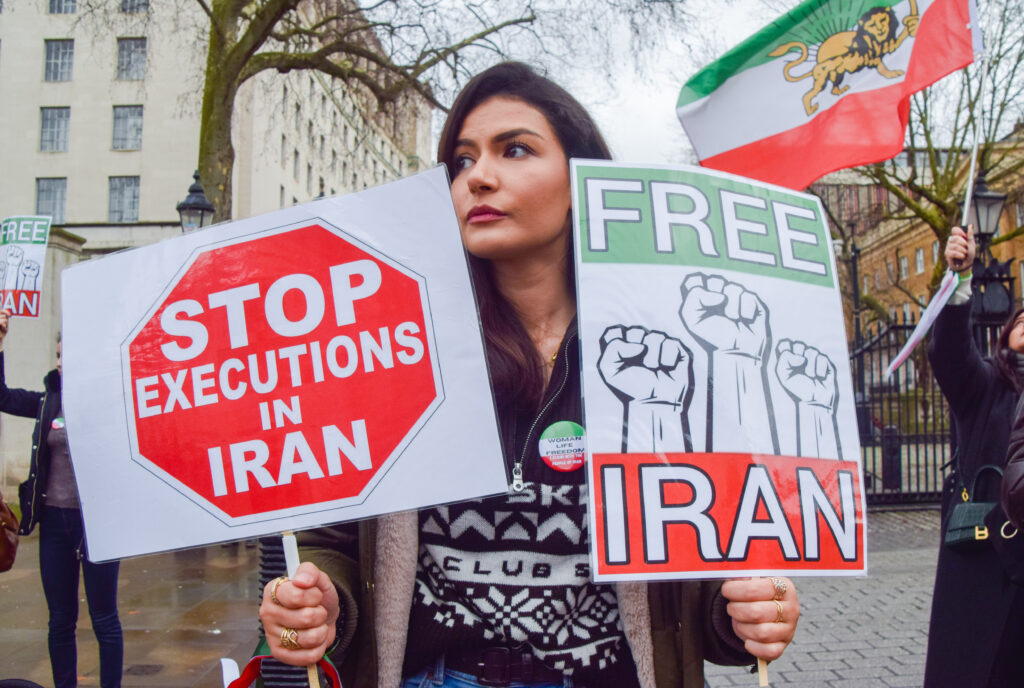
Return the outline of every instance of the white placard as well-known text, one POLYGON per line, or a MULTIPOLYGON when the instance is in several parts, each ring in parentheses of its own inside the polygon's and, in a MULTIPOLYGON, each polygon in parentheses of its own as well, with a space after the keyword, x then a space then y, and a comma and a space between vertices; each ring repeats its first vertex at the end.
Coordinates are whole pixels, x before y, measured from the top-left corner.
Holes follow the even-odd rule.
POLYGON ((75 265, 63 272, 64 403, 71 451, 85 520, 89 559, 100 561, 306 528, 503 492, 507 483, 471 282, 444 169, 439 168, 357 194, 320 200, 75 265))

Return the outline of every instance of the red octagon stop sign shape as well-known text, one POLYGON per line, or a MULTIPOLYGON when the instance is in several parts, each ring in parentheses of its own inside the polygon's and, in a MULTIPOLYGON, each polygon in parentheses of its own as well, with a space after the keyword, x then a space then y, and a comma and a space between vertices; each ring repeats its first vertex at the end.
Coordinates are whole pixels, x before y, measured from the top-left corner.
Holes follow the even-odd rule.
POLYGON ((183 268, 121 347, 134 459, 225 522, 242 523, 362 502, 440 402, 440 378, 433 348, 425 283, 420 276, 333 228, 311 225, 245 237, 200 250, 183 268))

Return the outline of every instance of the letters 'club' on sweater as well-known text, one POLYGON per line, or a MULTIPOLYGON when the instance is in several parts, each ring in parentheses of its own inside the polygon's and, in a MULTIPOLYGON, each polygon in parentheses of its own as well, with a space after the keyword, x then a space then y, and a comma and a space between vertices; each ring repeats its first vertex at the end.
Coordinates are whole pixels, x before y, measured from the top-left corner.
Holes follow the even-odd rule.
POLYGON ((974 0, 907 0, 892 4, 875 0, 808 0, 760 31, 696 74, 682 87, 676 111, 702 165, 799 190, 834 170, 888 159, 902 151, 911 95, 946 75, 969 64, 982 47, 974 0))

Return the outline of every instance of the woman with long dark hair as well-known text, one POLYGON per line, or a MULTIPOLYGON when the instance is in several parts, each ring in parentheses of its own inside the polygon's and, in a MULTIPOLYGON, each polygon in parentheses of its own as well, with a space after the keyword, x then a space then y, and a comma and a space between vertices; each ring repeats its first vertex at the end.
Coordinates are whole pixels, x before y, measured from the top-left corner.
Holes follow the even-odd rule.
POLYGON ((505 685, 652 688, 703 686, 703 660, 738 665, 778 657, 793 637, 800 607, 792 583, 784 578, 705 582, 599 585, 590 580, 586 530, 586 492, 583 471, 560 472, 542 462, 536 445, 543 428, 560 421, 582 422, 571 231, 570 157, 609 159, 609 151, 590 116, 567 92, 521 63, 503 63, 473 78, 455 101, 441 136, 438 155, 452 176, 452 195, 476 288, 505 455, 516 482, 508 495, 442 506, 304 534, 301 566, 292 580, 277 579, 266 586, 260 614, 273 655, 290 664, 311 664, 327 652, 341 664, 346 686, 458 686, 505 685))
MULTIPOLYGON (((970 276, 976 250, 973 232, 954 227, 944 252, 949 269, 961 271, 961 284, 935 323, 928 352, 933 371, 952 412, 952 470, 944 482, 941 505, 942 533, 946 532, 951 511, 966 489, 972 502, 998 501, 1001 481, 999 472, 982 466, 1004 467, 1010 431, 1024 375, 1024 308, 1014 313, 1001 330, 993 357, 981 357, 970 328, 971 297, 970 276)), ((1009 579, 991 543, 982 541, 966 549, 940 544, 932 606, 924 684, 927 688, 1024 686, 1024 666, 1019 653, 1024 644, 1024 595, 1021 588, 1009 579)))

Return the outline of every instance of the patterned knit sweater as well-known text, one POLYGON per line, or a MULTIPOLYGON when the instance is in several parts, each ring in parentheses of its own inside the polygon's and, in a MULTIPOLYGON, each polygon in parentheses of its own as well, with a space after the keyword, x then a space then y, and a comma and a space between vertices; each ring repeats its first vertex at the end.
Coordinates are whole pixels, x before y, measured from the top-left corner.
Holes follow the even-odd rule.
POLYGON ((590 578, 584 469, 562 472, 541 461, 538 442, 543 429, 558 421, 581 422, 578 358, 574 325, 567 333, 539 414, 527 414, 514 419, 500 414, 510 456, 522 458, 526 488, 518 493, 421 510, 419 556, 403 673, 406 677, 422 670, 441 656, 495 646, 511 647, 525 642, 543 663, 572 676, 576 686, 589 687, 611 685, 621 688, 638 687, 637 672, 623 631, 614 586, 594 584, 590 578))
POLYGON ((621 626, 614 588, 590 582, 585 523, 586 487, 582 485, 528 485, 521 494, 422 510, 420 517, 420 551, 404 673, 410 676, 443 654, 501 645, 506 647, 528 642, 534 654, 548 666, 572 675, 577 686, 614 685, 626 688, 637 685, 636 672, 621 626))

